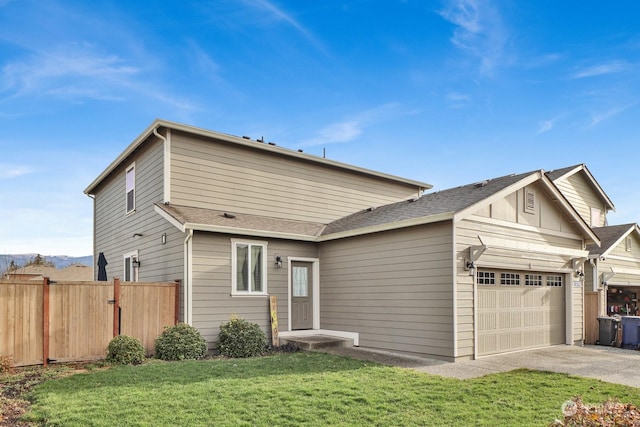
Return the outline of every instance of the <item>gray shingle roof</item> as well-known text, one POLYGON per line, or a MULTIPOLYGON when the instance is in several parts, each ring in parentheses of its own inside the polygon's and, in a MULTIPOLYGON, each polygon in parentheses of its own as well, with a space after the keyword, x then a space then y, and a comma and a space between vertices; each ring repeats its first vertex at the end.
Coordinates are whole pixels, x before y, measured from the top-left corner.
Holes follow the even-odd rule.
POLYGON ((632 228, 636 226, 635 222, 634 223, 626 224, 602 227, 593 227, 592 229, 601 240, 601 244, 600 248, 595 245, 588 245, 587 248, 591 255, 600 255, 607 252, 614 244, 632 228))
POLYGON ((161 209, 181 224, 183 225, 188 224, 199 226, 225 227, 249 230, 274 232, 287 234, 307 236, 319 236, 325 224, 291 220, 231 212, 178 205, 173 205, 155 204, 161 209), (225 213, 229 214, 234 217, 226 217, 225 213))
POLYGON ((567 167, 546 172, 547 177, 551 180, 554 181, 574 169, 582 165, 580 164, 579 164, 567 167))
POLYGON ((337 220, 327 225, 321 235, 325 235, 385 224, 431 216, 439 214, 458 212, 481 201, 538 171, 534 171, 526 173, 505 176, 458 187, 427 194, 413 201, 404 201, 360 211, 351 215, 337 220))

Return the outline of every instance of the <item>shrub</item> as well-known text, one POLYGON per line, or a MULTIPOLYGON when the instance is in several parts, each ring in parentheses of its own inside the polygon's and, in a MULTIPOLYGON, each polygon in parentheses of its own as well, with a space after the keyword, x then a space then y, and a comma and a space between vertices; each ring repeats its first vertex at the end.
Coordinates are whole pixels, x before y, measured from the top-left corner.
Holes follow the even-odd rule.
POLYGON ((205 340, 197 329, 185 323, 180 323, 166 328, 163 332, 155 341, 155 347, 156 357, 163 360, 171 361, 195 359, 200 359, 204 358, 207 352, 207 345, 205 340))
POLYGON ((266 335, 256 323, 252 323, 240 318, 233 318, 227 323, 221 324, 217 345, 218 351, 225 356, 235 358, 242 358, 259 356, 263 353, 266 347, 266 335))
POLYGON ((139 364, 143 362, 145 358, 145 350, 141 343, 138 339, 124 335, 120 335, 113 338, 108 345, 107 350, 107 362, 115 364, 121 364, 125 365, 130 364, 139 364))

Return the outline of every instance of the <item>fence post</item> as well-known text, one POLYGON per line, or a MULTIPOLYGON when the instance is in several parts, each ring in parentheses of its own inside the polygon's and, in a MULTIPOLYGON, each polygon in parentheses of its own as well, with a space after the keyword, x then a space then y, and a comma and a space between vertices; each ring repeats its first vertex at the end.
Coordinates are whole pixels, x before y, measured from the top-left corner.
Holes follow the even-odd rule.
POLYGON ((43 277, 43 328, 42 332, 43 336, 43 367, 47 368, 49 357, 49 340, 50 336, 49 331, 50 327, 49 322, 50 301, 49 298, 50 282, 48 277, 43 277))
POLYGON ((120 304, 119 306, 120 300, 120 282, 119 278, 114 278, 114 302, 113 325, 113 337, 118 336, 120 331, 120 317, 119 312, 120 304))
POLYGON ((174 320, 174 324, 176 324, 179 322, 179 318, 180 296, 180 290, 181 282, 183 282, 179 279, 175 279, 175 299, 174 320))

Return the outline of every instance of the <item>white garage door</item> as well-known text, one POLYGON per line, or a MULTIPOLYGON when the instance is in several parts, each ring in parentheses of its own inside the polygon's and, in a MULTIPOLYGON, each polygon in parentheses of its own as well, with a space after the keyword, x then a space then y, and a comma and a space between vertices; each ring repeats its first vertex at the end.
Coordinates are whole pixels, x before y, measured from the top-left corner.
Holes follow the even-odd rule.
POLYGON ((480 270, 477 272, 478 290, 478 355, 488 355, 565 343, 565 284, 563 275, 545 273, 490 270, 480 270))

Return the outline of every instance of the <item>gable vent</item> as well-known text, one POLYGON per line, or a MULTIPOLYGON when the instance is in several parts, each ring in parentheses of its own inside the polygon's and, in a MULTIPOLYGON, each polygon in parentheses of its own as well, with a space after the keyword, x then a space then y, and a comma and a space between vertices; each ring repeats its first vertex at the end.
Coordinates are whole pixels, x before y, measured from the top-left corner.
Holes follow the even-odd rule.
POLYGON ((535 213, 536 205, 536 193, 532 189, 526 188, 524 191, 524 211, 528 213, 535 213))

